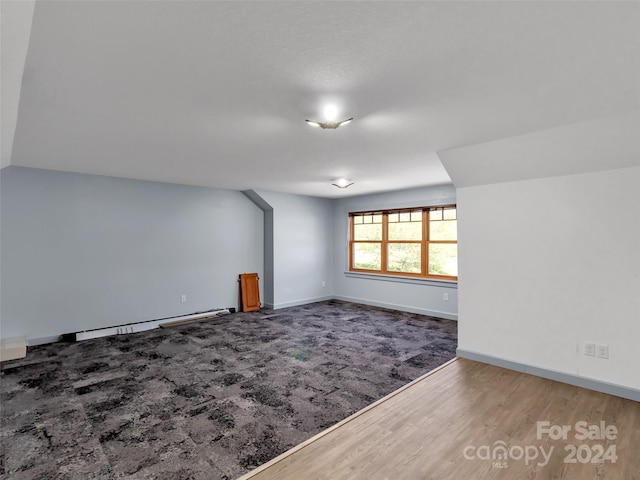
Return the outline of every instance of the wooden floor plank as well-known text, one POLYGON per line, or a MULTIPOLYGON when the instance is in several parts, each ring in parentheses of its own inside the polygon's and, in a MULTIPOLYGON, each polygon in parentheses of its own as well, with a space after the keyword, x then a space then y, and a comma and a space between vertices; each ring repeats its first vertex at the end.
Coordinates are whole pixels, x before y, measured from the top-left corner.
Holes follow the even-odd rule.
POLYGON ((536 480, 557 479, 587 479, 640 480, 640 403, 464 359, 456 359, 406 387, 246 475, 240 480, 310 480, 439 479, 505 479, 524 478, 536 480), (603 421, 619 431, 615 439, 576 439, 576 422, 583 421, 592 429, 603 421), (551 426, 570 426, 566 438, 554 438, 538 432, 538 421, 548 421, 551 426), (617 453, 617 460, 593 464, 590 460, 599 450, 599 445, 617 453), (485 458, 483 454, 500 445, 505 445, 507 456, 503 459, 485 458), (570 456, 571 451, 579 451, 578 456, 570 456))

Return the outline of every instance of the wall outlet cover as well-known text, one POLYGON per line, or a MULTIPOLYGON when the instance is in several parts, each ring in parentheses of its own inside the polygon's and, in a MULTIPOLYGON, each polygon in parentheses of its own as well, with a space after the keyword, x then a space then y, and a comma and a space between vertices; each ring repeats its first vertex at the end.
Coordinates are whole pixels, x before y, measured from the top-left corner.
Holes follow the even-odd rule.
POLYGON ((596 346, 596 354, 598 358, 608 359, 609 357, 609 352, 608 345, 602 345, 600 344, 596 346))
POLYGON ((589 356, 595 356, 596 354, 595 343, 585 342, 584 345, 584 355, 589 356))

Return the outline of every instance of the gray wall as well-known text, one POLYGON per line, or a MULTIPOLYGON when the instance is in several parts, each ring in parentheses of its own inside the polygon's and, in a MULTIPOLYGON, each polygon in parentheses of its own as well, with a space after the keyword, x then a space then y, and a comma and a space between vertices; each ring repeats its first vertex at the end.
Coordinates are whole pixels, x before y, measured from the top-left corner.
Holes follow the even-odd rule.
POLYGON ((264 260, 263 275, 260 279, 261 285, 265 285, 261 292, 260 299, 262 305, 273 308, 274 302, 274 249, 273 241, 274 237, 273 224, 273 209, 258 193, 253 190, 247 190, 242 193, 259 207, 264 213, 264 229, 263 233, 264 245, 264 260))
POLYGON ((240 192, 25 168, 12 166, 0 170, 1 194, 1 282, 0 334, 2 338, 24 336, 33 341, 65 333, 180 315, 209 309, 238 306, 238 273, 257 272, 262 276, 263 262, 263 212, 240 192), (181 294, 187 294, 187 303, 180 303, 181 294))
POLYGON ((264 191, 242 192, 24 168, 11 166, 0 171, 1 191, 1 283, 0 337, 26 336, 32 343, 53 339, 60 334, 188 314, 207 309, 238 306, 238 273, 259 272, 263 304, 274 309, 337 297, 342 299, 452 318, 457 318, 457 284, 430 282, 401 283, 346 275, 347 212, 355 210, 455 203, 455 190, 450 186, 410 190, 336 200, 264 191), (187 294, 188 303, 180 303, 180 295, 187 294), (449 302, 443 301, 443 292, 449 294, 449 302))
POLYGON ((348 212, 358 211, 451 204, 456 202, 456 195, 454 187, 450 186, 428 187, 341 199, 334 202, 334 237, 333 286, 336 298, 351 301, 453 319, 457 319, 457 284, 453 282, 435 282, 420 280, 402 280, 364 274, 348 274, 348 212), (446 293, 449 300, 444 300, 446 293))
MULTIPOLYGON (((268 307, 281 308, 331 298, 333 293, 332 274, 333 217, 331 200, 320 198, 264 191, 255 191, 257 195, 272 208, 272 216, 268 219, 273 222, 272 228, 266 227, 267 233, 272 232, 273 303, 266 302, 268 307)), ((270 263, 268 258, 265 263, 270 263)))

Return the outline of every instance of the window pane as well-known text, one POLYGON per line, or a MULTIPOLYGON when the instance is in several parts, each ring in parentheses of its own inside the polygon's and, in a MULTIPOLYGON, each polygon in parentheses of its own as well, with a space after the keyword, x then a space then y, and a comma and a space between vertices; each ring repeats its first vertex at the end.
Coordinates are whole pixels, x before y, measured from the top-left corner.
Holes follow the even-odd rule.
POLYGON ((398 223, 390 223, 388 227, 388 236, 389 240, 422 240, 422 222, 400 222, 398 223))
POLYGON ((377 270, 381 270, 381 243, 353 243, 353 254, 352 258, 353 264, 353 268, 358 269, 377 270))
POLYGON ((456 208, 449 208, 444 210, 444 219, 447 220, 454 220, 457 218, 456 213, 456 208))
POLYGON ((389 212, 375 211, 353 213, 351 227, 351 269, 379 273, 416 275, 421 277, 438 276, 457 278, 457 209, 455 205, 448 206, 398 209, 389 212))
POLYGON ((457 244, 435 244, 431 243, 428 247, 428 264, 429 274, 436 275, 457 276, 458 272, 457 257, 457 244))
POLYGON ((421 245, 414 243, 394 243, 388 245, 387 270, 395 272, 416 273, 421 273, 421 245))
POLYGON ((430 221, 429 229, 429 240, 433 241, 452 240, 454 241, 457 240, 457 222, 454 220, 448 220, 444 221, 430 221))
POLYGON ((373 224, 362 224, 361 225, 355 224, 354 227, 354 240, 382 240, 382 224, 373 224))

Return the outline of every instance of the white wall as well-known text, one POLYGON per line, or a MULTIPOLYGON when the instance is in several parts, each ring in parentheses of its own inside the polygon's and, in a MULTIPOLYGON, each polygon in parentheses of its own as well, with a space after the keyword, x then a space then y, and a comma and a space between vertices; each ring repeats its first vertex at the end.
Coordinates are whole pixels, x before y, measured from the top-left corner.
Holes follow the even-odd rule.
POLYGON ((264 191, 255 191, 273 210, 273 242, 272 246, 273 256, 273 303, 266 306, 280 308, 322 300, 331 297, 333 292, 332 277, 332 245, 333 233, 332 201, 328 199, 264 191))
POLYGON ((180 315, 204 310, 238 306, 238 273, 263 271, 263 212, 240 192, 43 170, 11 166, 0 170, 1 192, 1 282, 0 334, 2 338, 21 336, 34 340, 87 329, 105 327, 180 315), (180 303, 181 294, 187 294, 187 303, 180 303))
POLYGON ((25 61, 30 38, 32 21, 35 1, 27 0, 0 2, 0 70, 2 77, 0 84, 0 123, 2 127, 0 133, 0 169, 10 165, 13 147, 13 141, 17 122, 19 102, 25 61))
POLYGON ((459 348, 488 356, 632 388, 640 388, 640 213, 640 167, 463 188, 457 190, 459 246, 459 348), (610 358, 606 360, 583 355, 584 341, 608 345, 610 358))
POLYGON ((334 232, 333 242, 334 254, 333 271, 335 296, 340 299, 401 310, 453 319, 457 319, 457 284, 453 282, 429 282, 410 280, 406 283, 381 277, 352 274, 348 274, 348 212, 410 207, 441 205, 456 203, 456 192, 452 185, 443 186, 420 188, 362 196, 350 197, 334 201, 334 232), (445 292, 448 296, 448 301, 443 300, 445 292))

